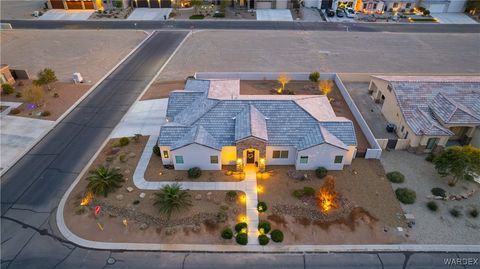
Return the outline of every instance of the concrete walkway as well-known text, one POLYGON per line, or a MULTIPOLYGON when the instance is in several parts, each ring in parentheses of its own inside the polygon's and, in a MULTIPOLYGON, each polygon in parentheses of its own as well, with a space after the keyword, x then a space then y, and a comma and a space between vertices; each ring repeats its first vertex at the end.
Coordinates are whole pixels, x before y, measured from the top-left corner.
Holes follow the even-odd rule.
POLYGON ((478 24, 475 20, 471 18, 467 15, 463 13, 434 13, 430 15, 437 19, 438 19, 441 24, 478 24))
MULTIPOLYGON (((258 204, 257 188, 256 173, 255 169, 245 169, 245 180, 238 182, 178 182, 184 189, 195 190, 225 190, 223 191, 234 190, 243 191, 246 195, 246 216, 249 229, 249 245, 253 245, 258 244, 257 233, 258 221, 257 202, 258 204)), ((158 136, 150 136, 148 141, 138 163, 133 175, 133 182, 138 189, 149 190, 158 190, 166 185, 174 183, 173 181, 146 181, 144 175, 151 157, 152 155, 152 148, 158 140, 158 136)))

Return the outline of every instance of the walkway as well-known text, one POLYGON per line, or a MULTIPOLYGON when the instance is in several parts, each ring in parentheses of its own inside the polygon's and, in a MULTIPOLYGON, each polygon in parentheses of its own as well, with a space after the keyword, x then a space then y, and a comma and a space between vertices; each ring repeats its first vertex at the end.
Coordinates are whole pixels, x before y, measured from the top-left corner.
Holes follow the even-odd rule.
MULTIPOLYGON (((247 221, 249 229, 249 245, 257 245, 258 243, 257 235, 258 219, 257 205, 258 201, 257 191, 256 170, 247 168, 245 171, 245 180, 238 182, 180 182, 180 183, 184 189, 195 190, 225 190, 223 191, 234 190, 243 191, 246 195, 246 209, 247 221)), ((156 136, 150 136, 148 141, 138 163, 133 175, 133 182, 137 188, 145 190, 157 190, 168 184, 172 184, 172 181, 146 181, 144 175, 151 157, 152 155, 151 150, 159 138, 156 136)))
POLYGON ((291 16, 291 11, 288 9, 257 9, 256 11, 256 15, 257 21, 293 21, 292 14, 291 16))

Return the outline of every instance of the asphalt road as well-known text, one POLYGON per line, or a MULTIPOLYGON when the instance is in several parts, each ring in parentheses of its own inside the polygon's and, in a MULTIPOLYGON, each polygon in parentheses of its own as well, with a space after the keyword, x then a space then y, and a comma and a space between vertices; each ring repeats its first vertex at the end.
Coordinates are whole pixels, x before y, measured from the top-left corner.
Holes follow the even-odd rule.
POLYGON ((301 21, 287 22, 255 21, 187 21, 128 21, 124 20, 120 21, 47 21, 25 20, 1 20, 2 23, 10 23, 14 29, 120 29, 229 29, 234 30, 238 29, 255 30, 304 30, 327 31, 347 31, 370 32, 401 32, 424 33, 480 33, 480 24, 473 25, 433 24, 415 24, 367 23, 305 22, 301 21))

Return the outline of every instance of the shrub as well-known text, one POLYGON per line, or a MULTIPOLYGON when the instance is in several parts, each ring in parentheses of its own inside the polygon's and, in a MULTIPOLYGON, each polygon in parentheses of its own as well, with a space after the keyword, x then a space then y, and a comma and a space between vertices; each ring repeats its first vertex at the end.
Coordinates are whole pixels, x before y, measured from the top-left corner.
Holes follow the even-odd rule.
POLYGON ((396 189, 395 193, 399 201, 405 204, 412 204, 414 203, 416 198, 416 194, 415 191, 412 190, 407 188, 400 188, 396 189))
POLYGON ((294 190, 292 194, 293 194, 293 196, 300 199, 302 196, 303 198, 303 190, 299 189, 301 190, 294 190))
POLYGON ((389 180, 390 182, 395 183, 403 183, 405 178, 403 174, 397 171, 393 171, 386 174, 386 176, 389 180))
POLYGON ((141 202, 138 200, 134 200, 133 203, 135 205, 139 204, 141 202))
POLYGON ((237 197, 238 196, 237 192, 232 190, 233 191, 228 191, 226 194, 226 198, 231 201, 234 201, 237 197))
POLYGON ((441 188, 436 187, 431 189, 431 193, 436 196, 446 197, 446 192, 445 190, 441 188))
POLYGON ((235 226, 235 231, 238 233, 240 233, 241 230, 244 229, 248 228, 248 226, 246 222, 239 222, 241 223, 237 223, 235 226))
POLYGON ((193 15, 189 17, 189 19, 194 20, 200 20, 204 19, 204 15, 193 15))
POLYGON ((306 196, 313 196, 315 195, 315 191, 314 188, 307 186, 303 188, 303 195, 306 196))
POLYGON ((119 156, 119 160, 122 162, 126 162, 127 161, 127 157, 126 153, 121 153, 119 156))
POLYGON ((458 210, 454 208, 449 211, 452 216, 456 218, 460 217, 461 216, 461 212, 458 210))
POLYGON ((225 13, 216 13, 212 16, 214 17, 219 18, 224 18, 225 17, 225 13))
POLYGON ((260 234, 258 238, 260 246, 261 245, 267 245, 269 243, 270 239, 264 234, 260 234))
POLYGON ((479 214, 478 209, 474 208, 476 209, 473 209, 469 211, 469 215, 474 218, 477 218, 479 214))
POLYGON ((119 139, 119 145, 123 147, 124 146, 128 145, 130 141, 128 137, 123 137, 119 139))
POLYGON ((188 207, 192 206, 190 194, 186 190, 182 189, 178 183, 169 184, 164 186, 160 191, 155 193, 155 199, 154 206, 156 206, 160 212, 166 214, 168 219, 170 218, 171 214, 175 211, 180 211, 188 207))
POLYGON ((424 12, 423 10, 423 15, 425 16, 429 16, 430 15, 430 11, 429 10, 425 10, 424 12))
POLYGON ((55 92, 53 95, 54 98, 58 98, 59 96, 59 94, 55 92))
POLYGON ((48 111, 43 111, 41 114, 41 116, 46 117, 51 115, 52 114, 48 111))
POLYGON ((9 114, 14 115, 16 115, 20 113, 21 111, 21 110, 17 108, 14 108, 10 110, 9 114))
POLYGON ((38 73, 38 79, 33 81, 34 84, 40 86, 47 85, 50 83, 57 81, 57 78, 54 71, 53 70, 49 68, 45 68, 38 73))
POLYGON ((241 245, 246 245, 248 242, 248 235, 245 233, 238 233, 236 236, 236 242, 241 245))
POLYGON ((438 206, 434 201, 430 201, 427 203, 427 208, 428 206, 429 210, 433 211, 437 211, 438 207, 438 206))
POLYGON ((318 82, 318 81, 320 77, 320 73, 316 71, 315 71, 309 74, 309 80, 313 82, 318 82))
POLYGON ((224 239, 232 239, 233 237, 233 233, 231 229, 230 228, 226 228, 222 231, 221 236, 224 239))
POLYGON ((106 198, 109 193, 122 186, 121 184, 124 180, 123 176, 118 169, 115 169, 103 166, 99 166, 98 168, 89 172, 87 189, 91 191, 92 193, 97 194, 103 194, 106 198))
POLYGON ((263 231, 266 235, 267 234, 270 232, 271 228, 271 227, 270 223, 266 221, 263 221, 258 224, 258 230, 263 229, 263 231))
POLYGON ((435 157, 436 156, 432 153, 428 154, 426 158, 424 159, 429 162, 433 162, 433 161, 435 157))
POLYGON ((6 84, 1 84, 2 92, 5 96, 6 95, 12 94, 15 90, 15 88, 9 84, 8 84, 4 83, 6 84))
POLYGON ((155 155, 160 156, 161 156, 161 154, 159 146, 157 145, 158 144, 154 145, 152 150, 155 155))
POLYGON ((270 235, 271 235, 271 237, 272 241, 277 242, 282 242, 284 238, 283 232, 282 232, 279 230, 273 230, 270 235))
POLYGON ((318 167, 315 171, 316 176, 321 179, 322 178, 323 178, 327 175, 328 171, 326 168, 322 167, 318 167))
POLYGON ((188 170, 188 177, 191 178, 197 178, 201 176, 201 169, 198 167, 193 167, 188 170))
POLYGON ((260 201, 259 203, 258 201, 257 208, 258 212, 263 212, 267 211, 268 208, 266 203, 262 201, 260 201))
POLYGON ((17 92, 15 96, 17 98, 21 98, 23 96, 21 92, 17 92))

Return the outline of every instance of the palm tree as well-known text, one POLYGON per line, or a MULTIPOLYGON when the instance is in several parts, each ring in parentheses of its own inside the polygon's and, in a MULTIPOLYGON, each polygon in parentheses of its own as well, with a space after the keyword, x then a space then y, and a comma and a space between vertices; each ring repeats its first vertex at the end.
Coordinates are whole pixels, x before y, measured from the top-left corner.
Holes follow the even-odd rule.
POLYGON ((154 204, 158 209, 162 213, 166 214, 169 220, 171 215, 174 211, 180 211, 188 207, 192 206, 191 197, 188 191, 182 189, 178 183, 169 184, 164 186, 160 191, 155 193, 155 200, 154 204))
POLYGON ((98 168, 89 172, 88 180, 89 180, 87 187, 92 193, 97 194, 103 194, 106 198, 109 193, 122 186, 121 183, 124 182, 123 176, 118 169, 110 168, 103 166, 99 166, 98 168))

